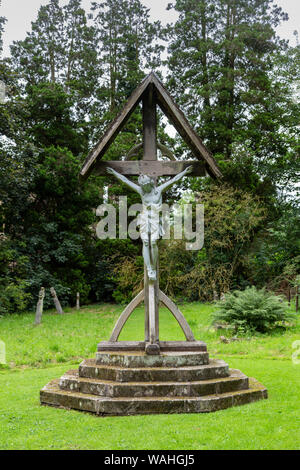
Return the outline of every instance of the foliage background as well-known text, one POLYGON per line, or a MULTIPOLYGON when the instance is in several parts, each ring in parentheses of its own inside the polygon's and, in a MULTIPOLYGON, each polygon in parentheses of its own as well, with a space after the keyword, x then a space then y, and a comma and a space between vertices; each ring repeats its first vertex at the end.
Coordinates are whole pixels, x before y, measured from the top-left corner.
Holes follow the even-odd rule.
MULTIPOLYGON (((78 183, 78 174, 85 157, 145 74, 154 69, 161 75, 184 112, 215 157, 224 175, 222 181, 191 179, 183 183, 183 188, 194 192, 196 200, 205 205, 205 246, 199 253, 184 250, 184 241, 162 241, 161 258, 161 286, 169 295, 188 300, 212 300, 215 294, 254 285, 284 293, 297 282, 300 273, 299 172, 299 100, 295 91, 299 82, 299 45, 293 48, 275 35, 275 27, 288 16, 270 0, 176 0, 168 6, 180 13, 176 23, 163 28, 159 22, 151 22, 148 11, 139 0, 107 0, 101 3, 94 2, 90 12, 83 10, 80 0, 71 0, 63 8, 57 0, 49 0, 48 4, 40 8, 37 19, 23 41, 13 41, 10 58, 0 59, 0 80, 6 84, 7 97, 0 110, 0 314, 22 311, 35 305, 39 288, 54 286, 62 303, 73 305, 78 290, 83 303, 112 300, 125 303, 141 283, 143 266, 140 241, 126 240, 98 240, 95 235, 96 218, 95 209, 105 198, 117 205, 119 195, 127 195, 129 204, 137 201, 136 196, 111 179, 92 176, 84 186, 78 183)), ((118 160, 142 139, 141 115, 137 109, 105 158, 118 160)), ((179 159, 192 157, 179 136, 171 137, 167 134, 166 121, 160 116, 158 135, 161 143, 167 145, 179 159)), ((175 187, 166 194, 166 203, 181 199, 183 193, 175 187)), ((0 52, 5 21, 0 12, 0 52)), ((50 307, 51 301, 48 293, 44 302, 50 307)))

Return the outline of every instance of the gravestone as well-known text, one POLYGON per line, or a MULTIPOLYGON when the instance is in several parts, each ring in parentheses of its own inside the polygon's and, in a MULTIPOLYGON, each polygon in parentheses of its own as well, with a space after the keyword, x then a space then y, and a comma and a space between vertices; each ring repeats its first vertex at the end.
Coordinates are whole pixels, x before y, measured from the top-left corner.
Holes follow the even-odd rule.
POLYGON ((83 181, 93 172, 103 175, 109 173, 140 194, 143 202, 143 210, 140 217, 140 227, 145 265, 143 290, 125 308, 117 322, 108 341, 99 343, 95 359, 84 360, 77 371, 69 371, 59 380, 52 381, 41 390, 41 403, 92 412, 98 415, 125 415, 134 414, 208 412, 254 401, 267 397, 267 390, 254 379, 250 379, 239 371, 230 369, 224 361, 210 359, 204 342, 195 340, 192 330, 178 307, 159 289, 159 273, 157 245, 161 230, 159 223, 149 222, 149 207, 154 206, 158 212, 161 205, 163 191, 186 175, 221 177, 221 173, 213 157, 193 129, 157 76, 152 71, 133 92, 124 108, 111 124, 102 138, 92 150, 83 165, 80 176, 83 181), (132 149, 124 161, 103 161, 102 158, 141 101, 143 109, 143 142, 132 149), (196 159, 190 161, 176 160, 170 151, 157 142, 157 105, 164 112, 191 150, 196 159), (126 342, 117 340, 132 311, 143 302, 145 306, 145 341, 126 342), (186 341, 161 341, 159 337, 159 304, 163 303, 178 322, 185 336, 186 341), (142 146, 143 160, 129 160, 142 146), (158 147, 171 161, 159 161, 157 157, 158 147), (159 176, 173 177, 165 183, 158 185, 159 176), (138 185, 128 178, 139 175, 138 185))
POLYGON ((51 295, 53 299, 54 304, 58 314, 64 314, 64 313, 59 300, 56 293, 55 289, 52 287, 51 286, 50 291, 51 295))
POLYGON ((43 287, 40 288, 39 295, 36 310, 35 321, 35 325, 39 325, 41 323, 43 311, 43 305, 45 294, 45 288, 43 287))

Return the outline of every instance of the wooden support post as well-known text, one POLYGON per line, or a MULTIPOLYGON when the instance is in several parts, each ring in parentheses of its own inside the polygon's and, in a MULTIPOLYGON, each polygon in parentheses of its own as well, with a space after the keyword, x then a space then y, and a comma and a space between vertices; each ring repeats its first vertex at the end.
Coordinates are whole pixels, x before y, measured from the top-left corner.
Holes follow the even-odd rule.
POLYGON ((149 295, 149 342, 145 342, 145 350, 147 354, 152 355, 160 355, 160 349, 159 342, 157 336, 157 324, 158 310, 156 307, 157 303, 156 294, 156 287, 154 281, 149 281, 149 285, 148 289, 149 295))
POLYGON ((147 268, 145 264, 144 267, 144 296, 145 316, 145 343, 149 342, 149 283, 148 279, 147 268))
POLYGON ((291 302, 291 290, 289 286, 288 291, 288 305, 290 308, 291 302))
POLYGON ((52 286, 50 289, 50 292, 57 311, 59 315, 64 313, 58 298, 55 290, 52 286))
MULTIPOLYGON (((157 281, 149 281, 146 267, 144 277, 145 303, 145 332, 146 354, 159 354, 160 351, 159 344, 159 285, 158 280, 159 276, 158 263, 156 269, 157 277, 157 281)), ((156 103, 153 85, 150 84, 143 98, 143 162, 157 162, 157 116, 156 103)))
POLYGON ((143 290, 130 302, 122 313, 114 327, 114 328, 109 341, 112 342, 116 342, 126 322, 134 310, 144 299, 144 290, 143 290))
POLYGON ((42 316, 43 312, 43 303, 45 294, 45 290, 43 286, 40 290, 36 309, 35 324, 38 325, 41 323, 42 316))
POLYGON ((155 298, 155 285, 153 281, 150 281, 149 284, 149 335, 150 343, 153 344, 156 342, 156 329, 155 320, 156 322, 155 307, 156 303, 155 298))
POLYGON ((155 282, 155 287, 154 285, 155 291, 155 340, 158 344, 159 340, 159 301, 160 303, 159 296, 159 261, 158 259, 156 269, 157 275, 157 279, 155 282))
POLYGON ((179 309, 174 303, 171 299, 170 299, 161 291, 159 291, 159 299, 170 311, 178 322, 180 326, 182 329, 187 341, 191 342, 195 342, 195 339, 191 329, 188 324, 183 315, 179 309))
POLYGON ((76 310, 80 310, 80 294, 81 293, 77 292, 76 297, 76 310))
POLYGON ((145 282, 144 286, 145 294, 145 340, 146 348, 145 346, 146 353, 152 355, 160 353, 159 340, 159 283, 158 279, 159 273, 159 267, 157 262, 156 272, 157 272, 157 281, 149 281, 146 267, 145 269, 145 282))
POLYGON ((153 161, 157 160, 157 123, 156 104, 152 85, 150 85, 144 97, 143 102, 143 161, 153 161))

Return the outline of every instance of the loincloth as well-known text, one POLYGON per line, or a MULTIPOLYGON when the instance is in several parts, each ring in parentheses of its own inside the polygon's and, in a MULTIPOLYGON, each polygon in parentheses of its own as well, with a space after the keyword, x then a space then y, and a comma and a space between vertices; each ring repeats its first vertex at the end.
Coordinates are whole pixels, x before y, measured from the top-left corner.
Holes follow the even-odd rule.
POLYGON ((139 215, 137 219, 137 224, 139 227, 140 232, 140 236, 143 242, 156 241, 162 237, 165 233, 162 222, 161 209, 161 205, 153 205, 149 206, 143 206, 143 210, 139 215))

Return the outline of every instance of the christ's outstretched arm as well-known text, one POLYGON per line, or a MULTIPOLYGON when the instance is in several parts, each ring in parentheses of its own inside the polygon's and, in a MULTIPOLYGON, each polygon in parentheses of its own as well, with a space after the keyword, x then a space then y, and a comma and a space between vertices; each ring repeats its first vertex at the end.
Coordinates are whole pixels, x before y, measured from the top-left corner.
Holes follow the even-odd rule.
POLYGON ((113 175, 120 181, 125 184, 131 189, 141 194, 140 186, 139 186, 127 178, 116 171, 110 167, 108 167, 107 170, 108 173, 113 175))
POLYGON ((194 167, 190 166, 183 171, 179 173, 173 178, 172 178, 158 187, 158 191, 159 190, 162 192, 166 191, 168 188, 177 182, 187 174, 191 173, 194 167))

